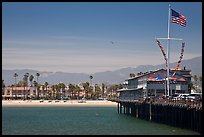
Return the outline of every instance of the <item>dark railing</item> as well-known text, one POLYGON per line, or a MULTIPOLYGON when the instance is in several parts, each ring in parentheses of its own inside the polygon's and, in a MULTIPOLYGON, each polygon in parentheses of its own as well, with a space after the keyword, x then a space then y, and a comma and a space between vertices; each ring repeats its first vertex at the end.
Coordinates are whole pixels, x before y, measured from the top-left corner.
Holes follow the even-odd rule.
POLYGON ((186 129, 189 129, 197 132, 201 134, 202 134, 202 101, 200 100, 188 100, 190 99, 184 100, 164 99, 157 99, 153 98, 134 100, 125 100, 117 99, 115 98, 110 101, 114 101, 118 103, 118 113, 121 114, 125 114, 149 121, 153 121, 159 123, 167 124, 168 125, 186 129))
POLYGON ((140 102, 140 103, 144 102, 154 104, 168 105, 179 106, 185 107, 192 108, 202 109, 202 100, 198 100, 186 99, 177 99, 165 98, 167 99, 163 98, 151 98, 143 99, 145 98, 140 98, 137 100, 125 100, 117 98, 113 98, 108 100, 111 100, 109 101, 118 102, 140 102))

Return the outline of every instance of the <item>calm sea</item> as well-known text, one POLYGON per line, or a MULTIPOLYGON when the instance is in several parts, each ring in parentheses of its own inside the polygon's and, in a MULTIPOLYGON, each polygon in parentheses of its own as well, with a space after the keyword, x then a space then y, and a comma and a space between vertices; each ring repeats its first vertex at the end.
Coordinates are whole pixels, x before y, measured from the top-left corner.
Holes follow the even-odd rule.
POLYGON ((198 133, 165 125, 146 121, 142 120, 126 115, 117 113, 117 107, 70 107, 72 106, 64 107, 66 106, 60 107, 8 107, 2 106, 2 134, 5 135, 194 135, 198 134, 198 133))

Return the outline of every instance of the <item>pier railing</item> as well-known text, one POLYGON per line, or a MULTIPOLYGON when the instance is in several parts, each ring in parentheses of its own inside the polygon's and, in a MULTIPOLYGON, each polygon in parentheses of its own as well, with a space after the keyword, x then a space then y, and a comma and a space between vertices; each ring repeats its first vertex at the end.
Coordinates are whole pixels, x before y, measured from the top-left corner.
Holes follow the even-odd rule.
POLYGON ((181 128, 192 130, 202 134, 202 101, 200 100, 189 100, 191 99, 182 100, 168 99, 170 98, 165 99, 149 98, 147 99, 141 98, 138 100, 124 100, 120 99, 116 98, 118 99, 112 99, 110 100, 118 103, 118 113, 121 114, 125 114, 149 121, 152 121, 169 125, 181 128))
POLYGON ((168 105, 177 106, 185 107, 190 108, 202 109, 202 100, 198 100, 186 99, 172 99, 166 98, 168 99, 153 98, 149 98, 147 99, 141 98, 137 100, 127 100, 127 99, 125 100, 116 98, 112 98, 111 100, 110 98, 110 101, 117 102, 140 102, 140 103, 144 102, 154 104, 168 105))

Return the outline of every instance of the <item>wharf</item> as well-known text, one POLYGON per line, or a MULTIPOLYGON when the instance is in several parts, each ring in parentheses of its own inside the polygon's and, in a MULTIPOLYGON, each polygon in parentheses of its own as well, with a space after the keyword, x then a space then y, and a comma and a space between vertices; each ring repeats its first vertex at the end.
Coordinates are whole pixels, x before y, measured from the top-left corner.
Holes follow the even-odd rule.
POLYGON ((142 119, 149 121, 160 123, 180 128, 187 129, 197 132, 201 134, 202 134, 202 101, 198 101, 182 100, 183 101, 177 100, 171 100, 167 99, 161 100, 152 99, 146 100, 122 100, 116 99, 118 100, 111 100, 117 102, 118 113, 121 114, 125 114, 130 115, 137 118, 142 119))

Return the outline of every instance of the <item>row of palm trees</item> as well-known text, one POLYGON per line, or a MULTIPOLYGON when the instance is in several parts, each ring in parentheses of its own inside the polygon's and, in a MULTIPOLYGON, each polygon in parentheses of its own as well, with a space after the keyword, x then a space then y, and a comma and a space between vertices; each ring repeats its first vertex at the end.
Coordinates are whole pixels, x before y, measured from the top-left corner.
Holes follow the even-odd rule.
MULTIPOLYGON (((61 99, 62 97, 66 97, 66 95, 70 95, 70 99, 81 99, 82 97, 88 99, 97 99, 100 97, 104 98, 116 96, 116 90, 123 87, 122 86, 121 84, 116 84, 108 86, 106 86, 103 82, 101 89, 100 87, 97 83, 93 86, 92 87, 92 82, 93 76, 90 75, 90 84, 89 82, 85 82, 81 83, 82 87, 83 87, 83 91, 82 90, 79 85, 75 84, 69 84, 68 86, 68 90, 66 90, 66 85, 63 83, 55 84, 48 88, 49 83, 47 82, 43 83, 45 84, 40 84, 38 83, 38 79, 40 75, 39 73, 36 73, 37 81, 32 81, 34 80, 34 76, 33 75, 29 75, 29 73, 25 73, 22 80, 20 80, 17 84, 17 80, 18 74, 16 73, 14 73, 15 83, 15 85, 11 85, 11 87, 24 87, 24 91, 26 91, 26 87, 28 87, 28 79, 30 82, 30 87, 33 87, 35 91, 35 94, 34 99, 38 99, 43 97, 39 96, 42 93, 46 93, 46 96, 43 98, 50 99, 61 99), (85 92, 84 96, 81 96, 81 92, 85 92)), ((23 99, 27 99, 29 97, 25 97, 24 95, 23 99)), ((5 88, 4 80, 2 80, 2 82, 4 85, 5 88)))
POLYGON ((37 81, 34 81, 33 83, 34 76, 32 75, 29 76, 29 73, 25 73, 22 81, 19 81, 18 85, 17 85, 16 80, 16 79, 18 76, 18 74, 16 73, 14 73, 15 82, 15 86, 23 86, 28 86, 28 78, 31 84, 32 87, 34 82, 34 84, 37 84, 38 82, 38 78, 40 75, 40 73, 36 73, 37 81))

